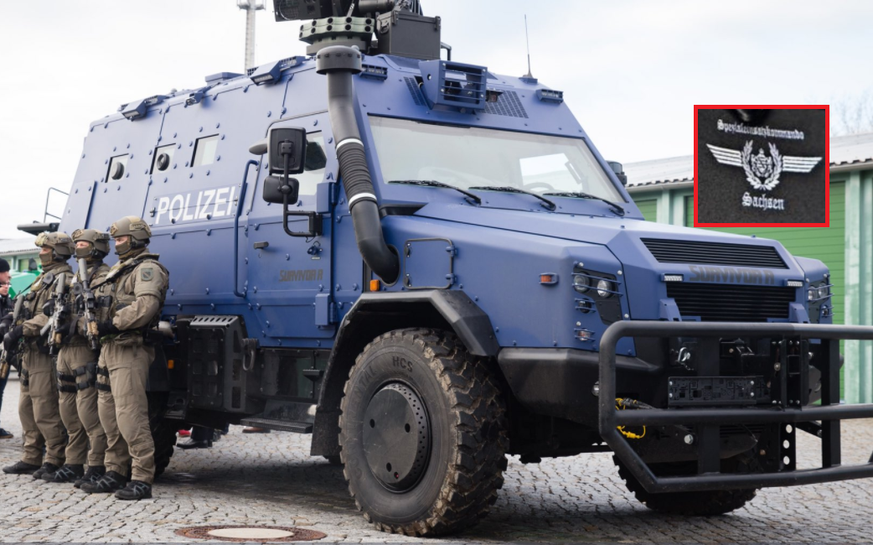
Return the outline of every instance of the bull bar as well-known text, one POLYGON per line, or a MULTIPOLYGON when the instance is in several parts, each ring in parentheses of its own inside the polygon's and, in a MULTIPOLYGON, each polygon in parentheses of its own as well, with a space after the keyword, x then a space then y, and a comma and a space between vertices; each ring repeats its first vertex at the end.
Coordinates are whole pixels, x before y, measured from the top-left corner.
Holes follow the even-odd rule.
MULTIPOLYGON (((612 324, 604 333, 600 343, 599 368, 599 431, 602 438, 645 489, 651 493, 680 492, 790 486, 873 477, 873 455, 866 464, 841 467, 840 419, 873 418, 873 404, 839 405, 840 368, 839 339, 873 340, 873 327, 783 323, 766 323, 623 321, 612 324), (733 408, 680 408, 619 411, 616 406, 616 345, 619 339, 626 337, 674 337, 679 336, 699 338, 704 346, 717 349, 720 337, 769 337, 820 339, 826 363, 815 362, 822 374, 822 393, 821 406, 733 408), (734 424, 797 424, 821 420, 822 468, 743 474, 720 474, 719 426, 734 424), (698 475, 656 476, 618 430, 617 426, 661 426, 678 424, 699 426, 698 457, 698 475)), ((703 363, 698 375, 718 374, 718 360, 703 363)))

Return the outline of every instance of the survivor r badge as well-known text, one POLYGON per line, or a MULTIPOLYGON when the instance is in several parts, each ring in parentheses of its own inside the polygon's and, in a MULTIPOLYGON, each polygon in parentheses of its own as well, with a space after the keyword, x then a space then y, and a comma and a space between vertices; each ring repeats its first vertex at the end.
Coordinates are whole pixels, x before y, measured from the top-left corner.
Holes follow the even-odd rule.
POLYGON ((695 226, 828 226, 828 184, 829 180, 828 139, 829 106, 769 106, 763 107, 695 106, 695 226))

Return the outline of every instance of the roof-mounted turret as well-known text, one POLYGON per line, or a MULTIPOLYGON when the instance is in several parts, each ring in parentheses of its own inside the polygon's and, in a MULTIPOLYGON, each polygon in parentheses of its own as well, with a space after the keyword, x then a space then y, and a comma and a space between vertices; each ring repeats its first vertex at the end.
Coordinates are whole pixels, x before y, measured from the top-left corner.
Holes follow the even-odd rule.
POLYGON ((388 54, 424 60, 439 59, 441 47, 449 48, 440 42, 441 21, 439 17, 423 16, 419 0, 274 0, 274 13, 277 21, 304 21, 300 28, 299 38, 309 45, 306 53, 312 56, 323 48, 336 45, 353 46, 368 54, 388 54))

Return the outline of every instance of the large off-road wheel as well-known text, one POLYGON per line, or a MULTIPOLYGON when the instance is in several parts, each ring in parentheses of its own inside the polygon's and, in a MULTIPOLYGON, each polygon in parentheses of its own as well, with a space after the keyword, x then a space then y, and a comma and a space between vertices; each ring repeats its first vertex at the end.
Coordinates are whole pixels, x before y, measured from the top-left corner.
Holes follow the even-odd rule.
POLYGON ((454 334, 432 329, 403 329, 382 335, 369 344, 358 357, 345 387, 340 424, 341 456, 350 491, 364 517, 382 531, 433 536, 455 532, 470 526, 486 515, 503 483, 508 441, 504 423, 504 406, 497 386, 483 359, 471 356, 454 334))
POLYGON ((160 476, 168 466, 173 453, 177 438, 178 422, 168 421, 163 417, 166 411, 167 394, 160 392, 148 392, 149 406, 149 422, 155 447, 155 477, 160 476))
MULTIPOLYGON (((684 492, 662 493, 648 493, 630 471, 616 456, 612 458, 618 467, 619 476, 624 480, 629 491, 635 495, 636 499, 652 510, 676 515, 697 516, 711 516, 724 514, 739 509, 756 496, 757 489, 748 489, 684 492)), ((674 464, 656 464, 650 467, 657 476, 673 476, 695 474, 697 462, 683 462, 674 464)), ((734 461, 727 460, 723 462, 733 466, 734 461)))

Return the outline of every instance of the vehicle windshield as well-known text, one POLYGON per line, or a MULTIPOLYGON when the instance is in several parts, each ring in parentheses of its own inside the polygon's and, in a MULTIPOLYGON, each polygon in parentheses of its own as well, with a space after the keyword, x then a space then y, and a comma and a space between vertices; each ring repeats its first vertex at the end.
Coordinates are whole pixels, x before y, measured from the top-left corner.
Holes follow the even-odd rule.
POLYGON ((552 192, 583 192, 608 200, 624 202, 623 198, 595 159, 584 140, 499 130, 430 124, 407 120, 370 116, 371 128, 381 166, 383 179, 386 183, 411 180, 433 180, 464 189, 475 187, 513 187, 541 194, 552 192))

